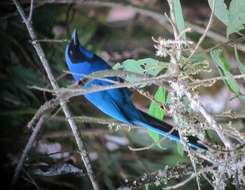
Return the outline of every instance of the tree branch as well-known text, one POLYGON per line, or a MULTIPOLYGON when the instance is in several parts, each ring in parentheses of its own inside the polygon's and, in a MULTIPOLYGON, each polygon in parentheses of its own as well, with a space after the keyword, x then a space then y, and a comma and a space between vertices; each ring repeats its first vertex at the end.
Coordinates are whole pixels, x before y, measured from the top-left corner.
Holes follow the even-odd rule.
MULTIPOLYGON (((71 117, 72 117, 72 115, 69 109, 66 104, 63 100, 60 100, 60 105, 67 119, 74 136, 82 159, 86 169, 94 190, 98 190, 99 188, 93 172, 91 164, 89 158, 88 153, 82 140, 81 139, 79 131, 77 126, 75 122, 71 117)), ((39 42, 36 41, 32 43, 32 44, 45 70, 49 80, 54 90, 58 90, 60 88, 59 87, 53 75, 50 67, 44 52, 39 42)), ((31 23, 26 16, 18 0, 12 0, 16 7, 22 19, 26 26, 32 41, 36 39, 37 39, 37 37, 35 33, 31 23)))
POLYGON ((37 123, 26 145, 24 149, 20 159, 19 160, 17 166, 16 166, 14 175, 12 179, 10 189, 14 189, 18 179, 20 173, 22 169, 23 165, 24 162, 26 157, 30 151, 33 144, 37 136, 37 135, 41 128, 44 122, 45 116, 47 115, 42 115, 38 122, 37 123))

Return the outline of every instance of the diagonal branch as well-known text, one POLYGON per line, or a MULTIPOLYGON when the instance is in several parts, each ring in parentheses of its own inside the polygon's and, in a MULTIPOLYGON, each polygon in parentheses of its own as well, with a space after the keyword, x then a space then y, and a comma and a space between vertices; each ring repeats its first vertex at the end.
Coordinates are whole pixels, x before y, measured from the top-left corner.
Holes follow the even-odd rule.
POLYGON ((194 109, 192 110, 198 110, 203 116, 210 125, 216 132, 219 137, 226 147, 231 150, 232 148, 233 150, 233 145, 229 138, 227 138, 224 134, 222 129, 218 124, 216 120, 210 115, 200 103, 200 102, 193 97, 189 91, 188 91, 183 87, 182 86, 183 92, 189 100, 192 108, 194 109))
MULTIPOLYGON (((208 24, 205 30, 204 29, 204 33, 203 33, 195 47, 189 56, 187 60, 189 60, 192 56, 193 58, 193 56, 196 52, 200 45, 202 43, 206 36, 211 26, 213 19, 214 11, 212 11, 210 16, 208 24)), ((213 1, 212 10, 214 10, 215 2, 215 0, 213 1)))
POLYGON ((44 122, 46 115, 42 115, 38 121, 27 143, 23 151, 20 159, 19 160, 15 169, 15 172, 11 182, 11 186, 10 189, 14 189, 20 173, 22 169, 23 165, 24 162, 27 155, 28 155, 35 140, 44 122))
MULTIPOLYGON (((77 126, 75 122, 71 117, 72 117, 72 115, 66 103, 62 100, 60 100, 60 105, 67 119, 74 136, 82 159, 86 169, 91 182, 94 190, 98 190, 99 188, 93 172, 92 168, 86 148, 82 140, 81 139, 79 131, 77 126)), ((35 41, 32 44, 45 70, 49 80, 54 90, 58 90, 60 88, 59 87, 53 75, 50 67, 44 52, 39 42, 35 41)), ((18 1, 19 0, 12 0, 16 7, 22 19, 26 26, 32 41, 37 39, 36 33, 35 32, 30 21, 29 21, 24 12, 22 7, 18 1)))

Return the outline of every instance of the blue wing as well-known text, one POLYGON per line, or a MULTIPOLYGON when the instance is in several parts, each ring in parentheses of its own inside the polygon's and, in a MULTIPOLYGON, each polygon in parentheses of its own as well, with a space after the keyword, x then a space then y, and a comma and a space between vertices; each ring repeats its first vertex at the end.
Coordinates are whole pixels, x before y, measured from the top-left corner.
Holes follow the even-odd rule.
MULTIPOLYGON (((112 117, 116 119, 129 125, 133 124, 131 122, 133 117, 139 117, 139 114, 134 112, 135 107, 133 105, 131 101, 131 94, 129 90, 125 89, 109 89, 111 90, 107 90, 90 93, 85 95, 86 99, 88 100, 103 112, 112 117), (130 110, 132 113, 131 115, 127 114, 130 110)), ((91 81, 86 83, 84 87, 89 88, 95 85, 103 86, 107 86, 112 84, 111 83, 106 81, 98 80, 93 80, 91 81)))

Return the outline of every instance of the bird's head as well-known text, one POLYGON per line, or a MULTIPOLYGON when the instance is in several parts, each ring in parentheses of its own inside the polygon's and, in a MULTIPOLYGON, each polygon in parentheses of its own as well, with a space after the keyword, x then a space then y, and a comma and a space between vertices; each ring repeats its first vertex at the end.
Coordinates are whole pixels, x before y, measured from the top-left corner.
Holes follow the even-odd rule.
POLYGON ((92 73, 91 72, 91 63, 92 63, 95 56, 94 54, 86 49, 82 46, 81 45, 78 38, 77 32, 75 29, 72 34, 72 37, 69 43, 66 47, 65 58, 66 56, 66 62, 69 70, 72 74, 73 78, 78 81, 84 77, 84 75, 92 73))
POLYGON ((88 50, 81 45, 78 38, 77 31, 75 30, 74 29, 71 40, 68 45, 67 45, 65 54, 67 66, 68 66, 69 70, 72 74, 73 78, 77 81, 83 79, 85 75, 91 74, 93 72, 100 71, 108 69, 112 69, 111 68, 104 60, 88 50))

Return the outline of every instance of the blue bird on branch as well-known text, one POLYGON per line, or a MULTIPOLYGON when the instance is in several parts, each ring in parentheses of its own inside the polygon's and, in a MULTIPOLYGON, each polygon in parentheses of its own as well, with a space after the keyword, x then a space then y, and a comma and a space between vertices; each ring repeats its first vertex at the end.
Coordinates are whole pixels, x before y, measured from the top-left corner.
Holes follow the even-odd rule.
MULTIPOLYGON (((167 123, 159 120, 141 111, 135 107, 132 101, 132 96, 130 91, 126 88, 117 88, 113 89, 95 92, 89 93, 84 95, 86 99, 101 111, 107 115, 129 126, 136 125, 155 132, 160 135, 177 142, 180 142, 180 138, 177 130, 173 130, 172 131, 173 127, 167 123)), ((72 74, 75 81, 79 81, 83 79, 88 75, 94 72, 98 71, 111 70, 112 68, 100 57, 85 48, 80 44, 76 30, 72 33, 72 38, 69 44, 67 45, 65 53, 66 62, 69 70, 72 74)), ((96 79, 92 79, 85 83, 84 86, 86 88, 90 88, 95 85, 98 86, 108 86, 114 84, 107 80, 96 79)), ((199 139, 193 136, 188 136, 188 143, 191 148, 195 149, 199 148, 206 149, 203 145, 199 143, 199 139)), ((122 82, 123 80, 117 77, 111 77, 107 78, 116 82, 122 82)))

